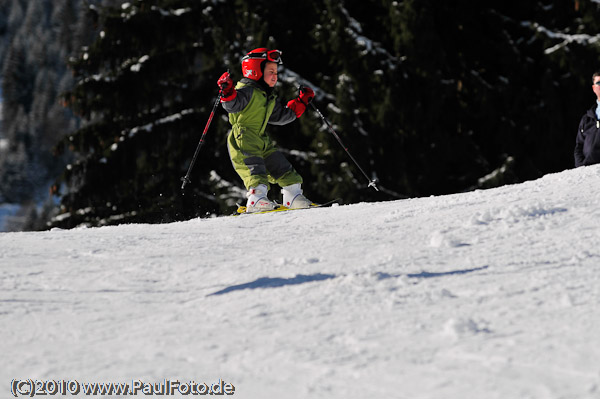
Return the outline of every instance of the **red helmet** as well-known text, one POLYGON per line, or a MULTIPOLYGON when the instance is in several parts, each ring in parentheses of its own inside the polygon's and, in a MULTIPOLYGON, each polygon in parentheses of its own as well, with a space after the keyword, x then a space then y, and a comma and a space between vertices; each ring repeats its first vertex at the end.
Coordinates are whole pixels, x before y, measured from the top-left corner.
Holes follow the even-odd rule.
POLYGON ((270 61, 278 64, 282 64, 281 56, 282 52, 278 50, 269 50, 266 48, 258 48, 249 52, 242 60, 242 72, 244 77, 257 81, 262 78, 263 74, 264 66, 265 61, 270 61))

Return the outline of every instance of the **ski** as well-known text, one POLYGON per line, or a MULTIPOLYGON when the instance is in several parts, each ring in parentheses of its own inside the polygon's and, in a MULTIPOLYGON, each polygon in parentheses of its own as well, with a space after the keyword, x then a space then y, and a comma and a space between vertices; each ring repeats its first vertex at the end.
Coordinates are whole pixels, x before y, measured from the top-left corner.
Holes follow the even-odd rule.
POLYGON ((279 212, 292 211, 306 209, 319 208, 332 206, 333 204, 340 203, 342 199, 336 199, 320 204, 313 203, 309 208, 290 209, 282 205, 278 205, 278 207, 272 210, 260 211, 258 212, 246 213, 246 206, 238 206, 237 210, 232 216, 261 214, 279 212))

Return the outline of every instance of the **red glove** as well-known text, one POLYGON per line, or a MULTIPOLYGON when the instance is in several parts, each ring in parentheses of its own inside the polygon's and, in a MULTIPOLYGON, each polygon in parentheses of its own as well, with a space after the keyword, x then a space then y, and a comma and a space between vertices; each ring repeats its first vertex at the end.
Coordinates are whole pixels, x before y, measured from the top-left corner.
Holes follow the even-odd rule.
POLYGON ((219 79, 217 83, 221 90, 221 102, 225 102, 233 100, 236 97, 237 93, 233 85, 233 82, 229 73, 225 71, 219 79))
POLYGON ((306 106, 311 102, 315 95, 314 91, 309 87, 307 86, 300 86, 300 93, 298 98, 303 102, 306 106))
POLYGON ((296 114, 298 119, 304 112, 309 102, 313 99, 315 95, 312 89, 306 86, 300 86, 300 92, 299 96, 295 99, 291 100, 287 103, 287 107, 293 110, 296 114))
POLYGON ((293 110, 298 118, 302 115, 306 108, 306 105, 301 101, 299 97, 288 102, 287 105, 288 108, 293 110))

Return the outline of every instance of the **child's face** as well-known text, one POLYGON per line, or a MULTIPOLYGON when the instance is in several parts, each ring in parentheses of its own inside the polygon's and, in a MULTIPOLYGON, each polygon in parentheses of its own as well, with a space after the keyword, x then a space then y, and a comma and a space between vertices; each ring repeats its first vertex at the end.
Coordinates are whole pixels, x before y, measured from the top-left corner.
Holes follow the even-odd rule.
POLYGON ((264 69, 263 78, 266 83, 270 88, 274 87, 277 82, 278 77, 277 76, 277 64, 273 62, 267 62, 264 69))
POLYGON ((593 84, 592 88, 598 99, 600 99, 600 76, 595 76, 593 79, 593 84))

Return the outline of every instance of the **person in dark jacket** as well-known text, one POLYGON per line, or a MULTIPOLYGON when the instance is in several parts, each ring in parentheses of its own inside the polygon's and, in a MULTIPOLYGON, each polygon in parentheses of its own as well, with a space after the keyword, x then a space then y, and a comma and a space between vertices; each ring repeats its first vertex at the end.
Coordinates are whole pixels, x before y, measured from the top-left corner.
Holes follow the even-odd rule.
POLYGON ((579 124, 574 153, 575 166, 578 167, 600 163, 600 71, 593 74, 592 79, 593 84, 592 89, 597 98, 596 103, 582 117, 579 124))

